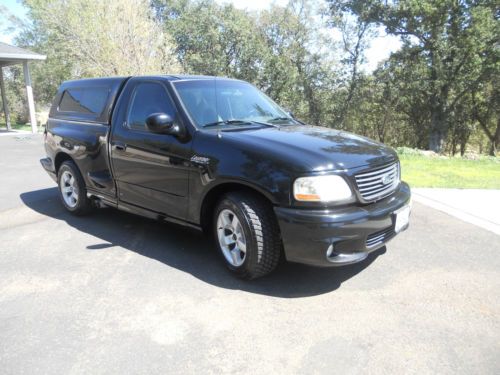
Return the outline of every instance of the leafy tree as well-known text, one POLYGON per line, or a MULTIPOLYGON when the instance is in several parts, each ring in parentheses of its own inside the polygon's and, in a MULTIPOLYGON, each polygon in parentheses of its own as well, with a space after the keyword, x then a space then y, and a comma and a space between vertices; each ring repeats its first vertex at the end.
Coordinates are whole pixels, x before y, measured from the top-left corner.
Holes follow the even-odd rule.
MULTIPOLYGON (((305 122, 353 131, 395 146, 428 147, 439 152, 465 152, 467 145, 489 143, 488 150, 492 155, 500 148, 500 56, 499 41, 500 33, 498 4, 488 0, 327 0, 323 3, 310 0, 292 0, 285 6, 272 5, 266 10, 251 12, 211 0, 118 0, 111 2, 96 0, 24 0, 30 22, 22 25, 9 14, 6 18, 23 30, 15 43, 47 55, 48 61, 31 65, 37 103, 49 103, 62 80, 95 76, 171 73, 181 72, 233 77, 252 82, 305 122), (364 55, 371 39, 381 24, 388 34, 400 36, 403 46, 371 73, 363 71, 364 55)), ((24 120, 22 73, 17 66, 6 70, 8 96, 13 113, 20 121, 24 120)), ((8 13, 5 7, 0 6, 0 13, 8 13)))
POLYGON ((404 44, 401 52, 409 58, 421 60, 426 69, 419 78, 420 89, 427 98, 427 104, 430 114, 429 148, 440 153, 444 148, 450 126, 450 115, 464 99, 465 94, 473 90, 485 80, 489 71, 498 65, 498 45, 499 37, 498 12, 494 2, 475 0, 460 1, 454 0, 398 0, 390 2, 379 0, 332 0, 332 8, 350 12, 364 21, 385 26, 388 33, 401 36, 404 44))
POLYGON ((39 97, 43 102, 50 102, 61 81, 72 78, 143 74, 163 72, 177 73, 181 70, 173 51, 173 44, 153 18, 148 0, 115 0, 111 1, 89 0, 26 0, 22 3, 28 10, 28 16, 31 21, 25 28, 16 43, 47 55, 47 61, 43 64, 34 65, 33 74, 39 97))
POLYGON ((311 46, 316 40, 311 17, 311 7, 305 1, 291 1, 287 7, 271 6, 269 10, 253 13, 237 9, 230 5, 221 5, 211 0, 157 0, 152 3, 157 18, 164 23, 165 31, 172 34, 177 46, 177 55, 185 71, 194 74, 218 75, 241 79, 252 82, 285 107, 293 108, 296 115, 317 125, 322 121, 324 96, 320 94, 328 83, 327 76, 330 70, 319 52, 312 52, 311 46))
POLYGON ((361 17, 356 17, 350 12, 346 12, 341 3, 332 2, 330 6, 330 16, 328 24, 341 34, 341 48, 343 52, 341 60, 342 66, 342 83, 341 88, 338 93, 337 107, 335 113, 334 125, 337 127, 351 129, 357 126, 350 120, 350 112, 352 107, 356 107, 355 103, 361 99, 359 96, 364 81, 366 82, 361 66, 365 61, 365 53, 370 41, 375 34, 374 29, 372 24, 361 17))
POLYGON ((318 31, 313 18, 313 10, 310 3, 302 1, 291 1, 287 7, 271 6, 269 10, 261 12, 258 21, 258 26, 266 47, 266 54, 262 68, 263 72, 260 85, 266 93, 286 107, 290 108, 298 117, 316 125, 328 123, 328 106, 333 93, 333 79, 334 75, 333 62, 327 52, 316 47, 325 43, 318 31))
POLYGON ((500 149, 500 76, 496 75, 492 81, 486 83, 481 87, 471 93, 471 99, 473 103, 473 116, 489 140, 491 145, 489 151, 490 155, 495 155, 500 149))
POLYGON ((246 12, 235 8, 231 5, 220 5, 211 0, 201 1, 157 1, 153 3, 157 16, 164 24, 164 30, 171 34, 176 44, 176 53, 184 71, 193 74, 220 75, 255 81, 259 73, 262 57, 262 50, 263 46, 254 25, 254 20, 248 16, 246 12))

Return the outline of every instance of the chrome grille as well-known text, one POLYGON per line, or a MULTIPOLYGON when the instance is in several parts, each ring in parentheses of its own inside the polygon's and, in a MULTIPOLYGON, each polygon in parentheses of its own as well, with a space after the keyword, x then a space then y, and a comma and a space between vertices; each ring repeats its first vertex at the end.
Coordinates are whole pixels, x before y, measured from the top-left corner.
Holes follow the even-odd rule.
POLYGON ((392 193, 398 186, 400 177, 399 174, 399 163, 397 162, 373 170, 355 175, 355 178, 358 189, 362 197, 366 201, 372 201, 380 199, 392 193))
POLYGON ((368 236, 366 242, 366 247, 368 248, 372 248, 385 242, 386 242, 393 237, 395 233, 393 227, 390 227, 386 229, 379 232, 374 233, 368 236))

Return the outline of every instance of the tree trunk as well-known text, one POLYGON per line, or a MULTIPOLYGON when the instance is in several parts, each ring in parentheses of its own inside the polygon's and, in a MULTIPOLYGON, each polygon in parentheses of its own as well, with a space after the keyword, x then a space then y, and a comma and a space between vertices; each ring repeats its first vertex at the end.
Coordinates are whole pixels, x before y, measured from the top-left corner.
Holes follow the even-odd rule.
POLYGON ((494 146, 495 149, 493 151, 495 156, 500 146, 500 116, 498 117, 497 118, 497 129, 495 133, 495 137, 494 146))
POLYGON ((463 157, 465 153, 466 149, 466 141, 462 140, 460 143, 460 155, 463 157))
POLYGON ((431 130, 429 137, 429 149, 439 154, 443 152, 444 150, 444 145, 446 136, 446 132, 443 130, 439 128, 434 128, 434 126, 431 130))
POLYGON ((452 143, 451 152, 451 156, 454 156, 456 153, 457 146, 455 138, 453 138, 452 143))
POLYGON ((494 137, 492 140, 492 146, 490 151, 490 155, 493 156, 495 156, 497 152, 500 147, 500 115, 497 119, 497 125, 494 137))
POLYGON ((431 128, 429 136, 429 149, 439 154, 444 151, 444 143, 446 139, 447 131, 447 126, 446 115, 442 105, 439 103, 439 99, 433 98, 431 105, 431 128))
POLYGON ((500 115, 497 119, 497 125, 496 130, 494 134, 491 133, 483 122, 480 122, 480 124, 487 136, 490 141, 491 146, 490 147, 489 155, 492 156, 496 156, 497 153, 500 147, 500 115))

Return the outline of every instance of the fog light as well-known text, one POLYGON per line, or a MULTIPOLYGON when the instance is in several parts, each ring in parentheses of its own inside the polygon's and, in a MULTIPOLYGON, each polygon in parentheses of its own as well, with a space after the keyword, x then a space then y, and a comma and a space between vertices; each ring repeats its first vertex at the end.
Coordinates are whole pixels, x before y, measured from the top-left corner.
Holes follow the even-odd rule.
POLYGON ((334 249, 334 245, 332 244, 331 243, 326 252, 327 259, 328 258, 329 258, 333 255, 334 249))
POLYGON ((334 248, 334 244, 330 244, 326 252, 326 257, 329 262, 335 264, 340 265, 344 265, 356 263, 363 260, 367 258, 369 252, 359 252, 346 254, 340 253, 336 253, 334 248))

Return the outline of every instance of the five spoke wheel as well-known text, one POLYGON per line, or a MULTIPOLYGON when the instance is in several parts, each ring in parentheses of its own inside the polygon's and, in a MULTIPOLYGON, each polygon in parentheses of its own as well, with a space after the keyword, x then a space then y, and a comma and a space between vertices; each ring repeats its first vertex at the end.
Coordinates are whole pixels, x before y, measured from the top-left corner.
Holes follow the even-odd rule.
POLYGON ((78 186, 77 182, 75 178, 70 171, 66 170, 62 173, 60 180, 60 187, 63 199, 68 206, 72 208, 76 207, 78 203, 78 186))
POLYGON ((219 214, 217 220, 217 232, 219 244, 224 256, 229 263, 234 266, 237 267, 241 266, 245 260, 246 256, 246 238, 241 224, 238 218, 234 212, 228 209, 224 209, 219 214))

